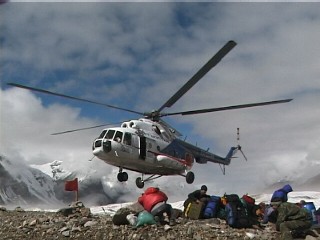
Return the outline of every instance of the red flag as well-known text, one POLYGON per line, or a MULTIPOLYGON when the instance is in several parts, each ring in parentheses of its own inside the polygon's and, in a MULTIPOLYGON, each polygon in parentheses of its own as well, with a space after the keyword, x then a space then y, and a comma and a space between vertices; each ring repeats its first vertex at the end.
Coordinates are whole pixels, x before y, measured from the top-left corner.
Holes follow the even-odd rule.
POLYGON ((78 178, 73 179, 75 180, 67 181, 65 183, 65 191, 78 191, 78 178))

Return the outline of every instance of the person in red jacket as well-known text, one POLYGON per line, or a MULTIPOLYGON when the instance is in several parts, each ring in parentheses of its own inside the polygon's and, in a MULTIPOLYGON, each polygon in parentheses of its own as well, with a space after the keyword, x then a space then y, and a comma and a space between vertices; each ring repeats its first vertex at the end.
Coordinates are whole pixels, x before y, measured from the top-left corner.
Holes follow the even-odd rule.
POLYGON ((138 198, 138 202, 143 206, 145 210, 149 212, 154 216, 155 216, 155 219, 159 219, 159 223, 164 223, 166 219, 165 219, 167 215, 167 217, 170 225, 174 225, 175 220, 173 215, 173 210, 171 205, 167 203, 168 198, 167 195, 158 188, 152 187, 150 187, 145 190, 145 192, 138 198))

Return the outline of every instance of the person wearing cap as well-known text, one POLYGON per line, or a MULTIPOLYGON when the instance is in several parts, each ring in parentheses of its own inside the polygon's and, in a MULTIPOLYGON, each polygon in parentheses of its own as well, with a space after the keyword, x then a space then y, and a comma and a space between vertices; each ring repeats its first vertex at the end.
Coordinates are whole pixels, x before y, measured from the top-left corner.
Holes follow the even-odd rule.
POLYGON ((207 187, 206 185, 202 185, 200 189, 194 191, 188 194, 188 198, 185 201, 183 205, 184 205, 184 212, 185 216, 188 211, 190 204, 194 202, 198 204, 203 203, 203 207, 205 207, 208 202, 210 198, 210 196, 206 194, 207 192, 207 187))
POLYGON ((271 205, 277 213, 276 230, 281 232, 281 240, 288 240, 295 239, 293 238, 302 235, 300 234, 305 234, 310 228, 312 225, 312 220, 308 212, 305 208, 301 208, 295 204, 288 202, 284 202, 279 198, 275 198, 271 203, 271 205))
POLYGON ((207 203, 207 202, 210 198, 210 196, 206 194, 207 192, 207 187, 206 185, 202 185, 200 189, 196 190, 193 192, 188 194, 188 198, 187 199, 184 203, 184 207, 186 208, 190 202, 192 202, 201 203, 199 202, 207 203))
POLYGON ((205 193, 207 193, 207 187, 206 185, 202 185, 200 189, 201 190, 196 190, 193 192, 189 194, 188 195, 188 199, 190 199, 190 200, 198 203, 203 202, 205 202, 209 200, 207 199, 211 197, 205 193))

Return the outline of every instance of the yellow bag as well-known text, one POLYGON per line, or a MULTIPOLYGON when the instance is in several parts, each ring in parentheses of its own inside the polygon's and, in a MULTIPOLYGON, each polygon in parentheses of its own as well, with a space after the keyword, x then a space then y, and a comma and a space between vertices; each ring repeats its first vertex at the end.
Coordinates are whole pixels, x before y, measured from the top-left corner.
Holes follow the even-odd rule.
POLYGON ((191 205, 191 201, 187 206, 186 210, 185 208, 184 216, 187 217, 188 217, 188 214, 190 210, 191 205))
POLYGON ((189 209, 188 210, 186 217, 190 219, 196 220, 197 219, 201 219, 203 216, 203 211, 205 206, 204 203, 200 202, 199 203, 193 202, 191 202, 188 206, 189 209))

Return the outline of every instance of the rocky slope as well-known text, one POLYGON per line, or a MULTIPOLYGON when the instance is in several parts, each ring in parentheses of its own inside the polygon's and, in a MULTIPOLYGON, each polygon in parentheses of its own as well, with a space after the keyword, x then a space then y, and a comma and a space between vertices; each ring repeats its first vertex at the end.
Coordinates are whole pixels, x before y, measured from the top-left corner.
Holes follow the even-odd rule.
MULTIPOLYGON (((89 208, 81 207, 71 207, 59 210, 58 212, 47 212, 25 211, 20 208, 10 211, 0 207, 0 236, 2 240, 17 239, 30 239, 37 240, 44 239, 48 240, 55 239, 75 239, 124 240, 128 239, 133 240, 143 239, 148 240, 168 240, 172 239, 179 240, 188 239, 199 240, 213 239, 228 240, 254 239, 269 240, 274 240, 279 239, 279 233, 274 230, 274 226, 268 225, 263 228, 237 229, 232 228, 227 225, 224 220, 214 218, 205 220, 191 220, 179 217, 174 226, 164 225, 149 225, 136 228, 129 225, 123 225, 117 226, 113 224, 111 216, 106 214, 92 215, 89 208)), ((312 240, 320 239, 320 237, 313 237, 309 235, 305 239, 312 240)))
POLYGON ((119 239, 161 239, 159 240, 173 239, 250 239, 251 236, 259 237, 255 239, 278 239, 278 234, 269 228, 263 230, 249 229, 242 229, 238 230, 230 228, 223 222, 217 219, 206 220, 194 220, 178 219, 178 223, 173 227, 152 225, 141 227, 136 229, 128 225, 117 226, 113 225, 111 216, 103 215, 98 215, 92 216, 85 211, 67 216, 58 213, 42 212, 26 212, 20 209, 9 211, 4 210, 0 211, 0 233, 1 239, 32 239, 36 240, 45 239, 64 239, 68 238, 75 239, 104 239, 108 240, 119 239))

